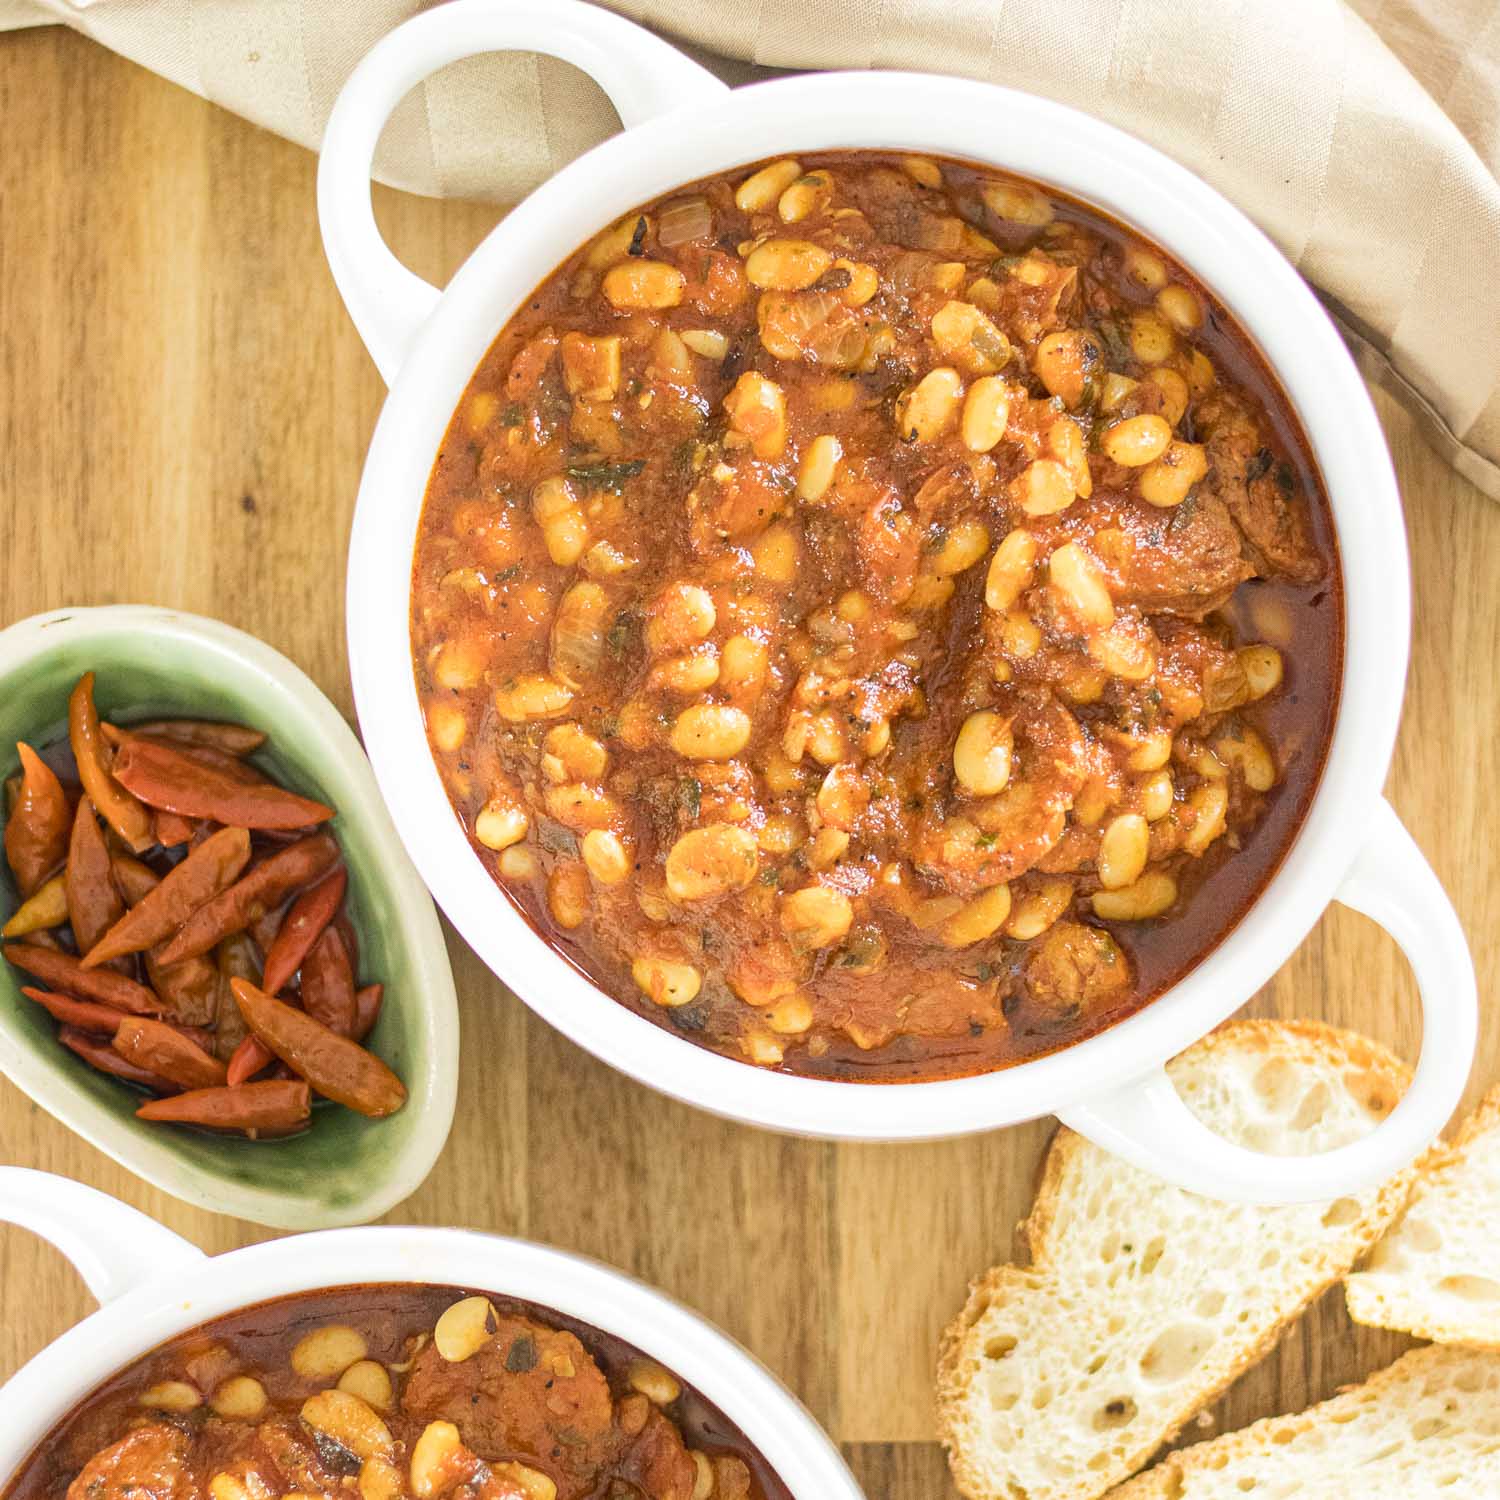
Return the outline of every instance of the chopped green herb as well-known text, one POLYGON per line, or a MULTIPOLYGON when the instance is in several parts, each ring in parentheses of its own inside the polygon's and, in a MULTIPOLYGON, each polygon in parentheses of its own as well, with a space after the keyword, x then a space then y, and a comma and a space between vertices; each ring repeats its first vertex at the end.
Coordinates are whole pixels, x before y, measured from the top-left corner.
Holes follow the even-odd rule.
POLYGON ((535 1368, 538 1362, 538 1355, 535 1341, 528 1335, 521 1335, 512 1343, 507 1353, 505 1362, 507 1371, 514 1374, 524 1374, 535 1368))
POLYGON ((691 819, 696 820, 701 817, 702 794, 702 783, 694 777, 684 780, 679 786, 679 794, 682 805, 691 819))
POLYGON ((595 490, 605 490, 620 495, 625 482, 641 473, 647 463, 643 458, 618 462, 602 461, 596 463, 569 465, 564 471, 566 476, 588 489, 595 490))
POLYGON ((606 635, 606 645, 613 656, 622 657, 635 648, 639 641, 643 621, 641 615, 633 609, 627 609, 618 614, 606 635))
POLYGON ((1096 325, 1097 330, 1105 345, 1109 364, 1117 369, 1126 365, 1132 357, 1128 340, 1118 323, 1111 319, 1102 319, 1096 325))

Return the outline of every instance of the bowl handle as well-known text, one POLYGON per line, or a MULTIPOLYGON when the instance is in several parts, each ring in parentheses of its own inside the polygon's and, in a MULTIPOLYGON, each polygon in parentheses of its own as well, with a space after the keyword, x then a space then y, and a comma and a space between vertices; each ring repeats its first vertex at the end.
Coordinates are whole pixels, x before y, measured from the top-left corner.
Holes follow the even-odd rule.
POLYGON ((1419 987, 1423 1024, 1421 1054, 1413 1080, 1395 1111, 1363 1139, 1311 1156, 1274 1156, 1236 1146, 1206 1127, 1185 1105, 1163 1068, 1110 1093, 1059 1113, 1063 1122, 1101 1147, 1179 1187, 1216 1199, 1264 1204, 1325 1201, 1362 1190, 1400 1171, 1435 1140, 1461 1099, 1475 1054, 1477 1027, 1476 972, 1458 919, 1436 876, 1389 804, 1382 799, 1375 808, 1366 842, 1335 894, 1338 900, 1376 920, 1396 940, 1412 967, 1419 987))
POLYGON ((345 305, 387 385, 392 384, 416 336, 439 300, 440 291, 403 266, 384 244, 374 218, 369 185, 375 148, 388 118, 401 99, 431 73, 462 58, 491 51, 520 50, 544 53, 576 65, 603 87, 627 128, 725 91, 725 85, 654 34, 598 7, 575 0, 450 0, 407 21, 378 42, 353 71, 339 95, 324 133, 318 176, 318 210, 325 252, 345 305))
POLYGON ((145 1215, 111 1197, 62 1176, 17 1167, 0 1167, 0 1220, 26 1228, 51 1242, 74 1266, 101 1305, 177 1267, 187 1267, 205 1258, 202 1251, 145 1215))

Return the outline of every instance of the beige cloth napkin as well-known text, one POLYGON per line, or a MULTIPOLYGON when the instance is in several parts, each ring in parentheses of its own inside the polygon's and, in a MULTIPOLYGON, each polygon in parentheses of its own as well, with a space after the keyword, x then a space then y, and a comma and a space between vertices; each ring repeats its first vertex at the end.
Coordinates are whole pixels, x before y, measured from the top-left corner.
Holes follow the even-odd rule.
MULTIPOLYGON (((909 68, 986 78, 1075 105, 1140 135, 1201 174, 1255 218, 1322 293, 1342 321, 1368 375, 1393 389, 1420 413, 1432 442, 1470 479, 1500 499, 1500 7, 1492 0, 610 0, 611 7, 682 43, 733 83, 755 68, 909 68)), ((61 21, 181 84, 287 137, 314 147, 342 80, 371 43, 422 5, 421 0, 0 0, 0 28, 61 21)), ((512 200, 619 125, 603 94, 579 73, 553 60, 511 54, 473 60, 438 75, 402 107, 383 140, 378 166, 383 179, 422 193, 512 200)))

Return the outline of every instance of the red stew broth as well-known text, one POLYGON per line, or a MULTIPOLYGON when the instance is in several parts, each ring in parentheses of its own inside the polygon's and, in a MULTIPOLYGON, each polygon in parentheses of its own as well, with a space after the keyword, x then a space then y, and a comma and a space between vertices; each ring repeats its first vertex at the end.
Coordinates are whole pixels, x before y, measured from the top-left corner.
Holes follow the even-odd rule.
MULTIPOLYGON (((74 1482, 90 1459, 142 1423, 163 1421, 185 1432, 190 1442, 191 1494, 207 1496, 210 1477, 244 1462, 264 1464, 268 1448, 256 1436, 260 1421, 280 1421, 311 1437, 297 1413, 308 1396, 334 1385, 334 1377, 307 1379, 293 1372, 289 1356, 300 1339, 329 1324, 347 1325, 364 1336, 367 1357, 392 1370, 395 1391, 389 1409, 380 1413, 396 1444, 393 1462, 403 1472, 427 1417, 404 1412, 402 1398, 412 1375, 398 1368, 415 1358, 437 1359, 430 1335, 442 1311, 473 1292, 446 1286, 383 1284, 337 1288, 256 1304, 179 1336, 132 1363, 95 1390, 50 1432, 3 1491, 3 1500, 92 1500, 74 1482), (260 1380, 270 1404, 259 1420, 224 1420, 208 1404, 225 1381, 241 1374, 260 1380), (154 1413, 140 1406, 141 1393, 175 1380, 189 1382, 205 1399, 191 1411, 154 1413)), ((749 1472, 749 1487, 737 1500, 792 1500, 789 1492, 737 1426, 699 1393, 680 1383, 679 1397, 660 1409, 689 1449, 700 1449, 710 1460, 738 1460, 749 1472)), ((535 1303, 485 1293, 501 1320, 520 1319, 574 1336, 607 1380, 618 1424, 626 1401, 642 1399, 629 1386, 631 1368, 647 1358, 627 1343, 535 1303)), ((560 1500, 688 1499, 670 1486, 654 1491, 635 1486, 610 1465, 593 1487, 578 1488, 556 1465, 561 1450, 516 1449, 479 1455, 490 1464, 515 1461, 558 1479, 560 1500)), ((357 1495, 358 1460, 321 1444, 319 1458, 340 1481, 331 1495, 357 1495)), ((445 1500, 466 1500, 486 1493, 479 1480, 445 1490, 445 1500)), ((505 1366, 519 1378, 533 1368, 514 1356, 514 1345, 505 1366)), ((464 1417, 454 1417, 466 1441, 464 1417)), ((732 1490, 720 1482, 714 1494, 732 1490)))
MULTIPOLYGON (((531 295, 477 369, 433 468, 414 561, 413 645, 434 756, 476 852, 536 931, 612 997, 697 1043, 788 1072, 873 1082, 967 1075, 1031 1058, 1105 1029, 1170 987, 1225 938, 1283 861, 1317 787, 1340 696, 1343 618, 1336 540, 1316 464, 1288 401, 1249 339, 1205 286, 1158 249, 1095 210, 1052 193, 1046 225, 999 218, 982 198, 987 183, 1034 198, 1038 190, 977 166, 941 161, 942 189, 901 195, 905 159, 874 151, 806 155, 800 171, 833 174, 832 204, 858 205, 865 215, 851 261, 875 264, 881 280, 867 319, 893 334, 877 359, 853 370, 771 355, 757 335, 757 305, 774 293, 744 285, 744 249, 762 238, 841 242, 836 220, 738 213, 732 195, 754 167, 679 189, 621 221, 640 260, 683 267, 685 300, 667 309, 612 309, 588 260, 608 234, 581 249, 531 295), (1053 549, 1069 538, 1094 542, 1117 508, 1142 560, 1181 524, 1204 530, 1233 502, 1247 575, 1202 615, 1204 658, 1262 641, 1277 646, 1285 674, 1275 692, 1180 725, 1173 738, 1256 733, 1275 757, 1275 785, 1252 793, 1233 768, 1225 832, 1199 854, 1164 853, 1178 896, 1159 918, 1103 919, 1091 907, 1100 879, 1090 858, 1063 873, 1075 887, 1062 921, 1125 960, 1129 982, 1041 996, 1035 946, 999 931, 970 945, 946 946, 910 922, 911 902, 988 888, 964 875, 945 888, 913 854, 912 823, 856 839, 831 873, 788 859, 761 853, 747 893, 679 903, 653 926, 580 868, 581 829, 558 822, 541 766, 546 731, 574 721, 606 747, 632 860, 624 891, 659 882, 667 847, 659 803, 674 770, 687 790, 674 833, 699 826, 693 763, 673 757, 664 726, 639 746, 618 737, 653 665, 633 634, 561 711, 517 724, 494 709, 518 671, 547 672, 547 621, 589 562, 557 563, 538 538, 533 487, 557 471, 607 476, 602 493, 570 479, 568 493, 608 518, 588 535, 632 548, 639 565, 620 578, 602 574, 612 631, 650 629, 653 594, 675 579, 701 581, 720 603, 713 643, 723 649, 727 597, 741 587, 773 595, 773 667, 811 617, 853 587, 873 596, 879 620, 903 615, 848 538, 860 524, 857 498, 834 513, 789 497, 772 524, 794 533, 796 578, 769 589, 684 536, 684 518, 717 462, 745 469, 751 440, 724 423, 725 398, 748 371, 774 378, 784 392, 789 425, 784 453, 758 462, 767 493, 794 486, 815 430, 843 431, 844 462, 911 508, 943 466, 970 467, 966 494, 942 522, 981 520, 990 535, 983 559, 958 573, 951 598, 923 620, 925 718, 892 714, 890 747, 854 760, 865 775, 877 764, 924 768, 938 799, 960 810, 950 753, 976 651, 987 648, 986 563, 1008 531, 1025 525, 1053 549), (1179 508, 1147 508, 1141 475, 1100 454, 1115 415, 1050 393, 1040 378, 1035 306, 1005 281, 1043 261, 1072 286, 1049 329, 1094 340, 1099 364, 1136 382, 1115 411, 1160 412, 1152 370, 1212 371, 1213 389, 1193 395, 1171 441, 1209 453, 1208 473, 1179 508), (806 956, 797 991, 814 995, 810 1027, 772 1037, 763 1024, 776 1002, 746 994, 726 965, 763 939, 778 944, 777 906, 804 883, 836 883, 847 864, 902 860, 915 893, 905 909, 869 912, 887 947, 885 974, 863 972, 837 940, 806 956), (1003 288, 986 311, 1010 342, 1011 428, 991 452, 964 454, 952 430, 939 442, 903 442, 892 425, 919 376, 939 366, 928 324, 944 302, 978 298, 986 280, 1003 288), (1056 417, 1080 428, 1094 488, 1058 514, 1035 516, 1018 504, 1042 427, 1056 417), (1143 255, 1198 300, 1202 327, 1175 331, 1172 357, 1155 365, 1135 356, 1133 317, 1151 311, 1156 293, 1131 271, 1143 255), (609 401, 569 395, 547 338, 623 339, 626 376, 609 401), (724 362, 692 355, 691 394, 666 418, 651 338, 709 328, 726 332, 724 362), (477 824, 498 783, 527 815, 527 876, 509 878, 477 824), (630 956, 644 929, 665 953, 691 960, 702 986, 685 1005, 645 993, 630 956), (663 223, 701 194, 711 206, 714 234, 700 244, 662 245, 663 223), (473 686, 445 687, 442 652, 491 632, 473 686), (855 387, 854 417, 821 411, 819 390, 837 376, 855 387), (993 254, 962 240, 924 257, 911 243, 974 232, 993 242, 993 254), (576 927, 558 921, 554 887, 588 912, 576 927), (956 286, 929 289, 919 279, 958 264, 956 286), (463 743, 448 746, 441 726, 460 716, 463 743), (482 584, 443 590, 467 566, 482 584), (597 438, 612 423, 623 437, 604 451, 597 438), (721 289, 739 276, 739 302, 721 289)), ((1123 678, 1095 702, 1071 700, 1058 684, 1084 659, 1044 597, 1037 606, 1057 670, 996 685, 997 711, 1039 683, 1074 715, 1086 739, 1140 708, 1123 678)), ((799 668, 791 664, 769 717, 756 703, 743 760, 756 790, 752 823, 813 803, 826 759, 791 798, 766 792, 760 756, 774 753, 799 668)), ((1169 634, 1196 627, 1195 610, 1123 604, 1116 615, 1169 634)), ((714 686, 701 694, 651 697, 663 726, 688 703, 727 700, 714 686)), ((1204 780, 1174 760, 1173 818, 1204 780)), ((1012 913, 1042 878, 1046 861, 1012 876, 1012 913)), ((750 558, 766 532, 730 539, 750 558)), ((1226 573, 1193 582, 1207 600, 1226 573)))

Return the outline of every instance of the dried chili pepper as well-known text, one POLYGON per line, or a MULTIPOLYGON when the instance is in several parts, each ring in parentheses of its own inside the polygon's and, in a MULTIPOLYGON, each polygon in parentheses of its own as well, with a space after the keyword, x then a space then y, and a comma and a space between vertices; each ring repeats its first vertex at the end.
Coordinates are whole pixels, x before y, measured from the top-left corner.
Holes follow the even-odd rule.
POLYGON ((4 833, 5 853, 23 899, 32 895, 61 865, 66 855, 71 816, 67 797, 55 773, 28 744, 18 742, 17 749, 23 769, 19 793, 7 820, 4 833))
POLYGON ((305 959, 339 909, 347 884, 347 870, 341 865, 297 898, 284 917, 266 956, 263 986, 268 993, 278 994, 302 966, 305 959))
POLYGON ((124 913, 125 907, 113 879, 111 857, 90 798, 82 796, 74 816, 66 873, 66 893, 68 918, 79 953, 87 953, 124 913))
POLYGON ((355 997, 355 1008, 356 1018, 352 1039, 362 1043, 377 1023, 383 1005, 383 984, 377 982, 359 989, 355 997))
POLYGON ((230 934, 244 931, 258 917, 281 902, 291 891, 321 877, 338 858, 338 844, 328 835, 317 833, 271 854, 251 868, 242 878, 198 909, 160 953, 164 962, 172 962, 204 952, 230 934))
POLYGON ((107 1006, 23 985, 20 993, 46 1010, 59 1021, 85 1031, 112 1036, 126 1017, 126 1013, 107 1006))
POLYGON ((269 909, 252 923, 247 930, 251 938, 262 955, 268 955, 273 945, 287 910, 287 906, 277 906, 269 909))
POLYGON ((145 1017, 124 1017, 113 1038, 113 1049, 129 1062, 188 1090, 223 1086, 226 1074, 225 1065, 169 1025, 145 1017))
MULTIPOLYGON (((147 949, 144 955, 148 981, 163 1001, 165 1011, 178 1024, 205 1026, 212 1024, 218 1008, 220 980, 215 964, 204 956, 169 965, 159 962, 158 949, 147 949)), ((134 906, 155 890, 160 881, 151 868, 128 856, 117 856, 111 861, 113 878, 127 905, 134 906)))
POLYGON ((336 929, 326 927, 303 961, 301 969, 300 992, 302 1010, 341 1037, 352 1037, 356 1020, 355 989, 354 978, 344 946, 336 929))
POLYGON ((246 782, 223 770, 161 742, 131 737, 120 747, 113 770, 121 785, 152 806, 195 818, 210 818, 219 823, 257 829, 297 829, 332 818, 333 809, 266 782, 246 782))
MULTIPOLYGON (((229 827, 220 830, 192 851, 105 932, 85 954, 84 967, 95 967, 109 959, 150 948, 175 934, 194 913, 236 881, 250 858, 250 835, 243 827, 229 827)), ((161 960, 167 964, 174 960, 164 953, 161 960)))
POLYGON ((300 1080, 265 1080, 233 1086, 196 1090, 144 1104, 136 1112, 139 1119, 194 1124, 210 1128, 240 1131, 252 1137, 284 1135, 302 1128, 311 1116, 309 1086, 300 1080))
POLYGON ((80 678, 69 699, 69 739, 84 790, 100 813, 132 852, 138 854, 151 847, 154 840, 150 814, 114 775, 108 746, 102 734, 93 696, 94 674, 88 671, 80 678))
POLYGON ((404 1085, 384 1063, 360 1045, 329 1030, 313 1018, 241 980, 233 980, 232 990, 250 1030, 277 1056, 321 1094, 373 1119, 388 1116, 401 1108, 407 1097, 404 1085))
POLYGON ((43 883, 12 915, 0 930, 0 937, 17 938, 40 932, 59 925, 68 919, 66 887, 66 870, 43 883))
POLYGON ((227 1061, 248 1036, 248 1029, 232 991, 232 981, 238 977, 258 986, 261 982, 261 969, 256 952, 249 938, 242 932, 223 939, 213 949, 213 960, 217 975, 215 1022, 215 1054, 227 1061))
POLYGON ((77 957, 33 943, 24 944, 12 943, 4 946, 3 953, 6 960, 54 987, 81 998, 92 1000, 135 1014, 158 1015, 163 1011, 163 1001, 150 989, 110 969, 84 969, 77 957))
POLYGON ((101 727, 106 740, 117 751, 133 740, 143 740, 162 747, 187 760, 212 771, 221 773, 236 783, 247 785, 272 785, 270 779, 256 768, 232 753, 212 745, 187 743, 139 733, 134 727, 124 729, 103 723, 101 727))
POLYGON ((229 1058, 227 1070, 227 1083, 232 1087, 247 1082, 275 1061, 274 1055, 253 1035, 246 1035, 229 1058))
POLYGON ((153 824, 156 840, 165 848, 173 848, 189 842, 199 825, 193 821, 174 813, 157 810, 153 816, 153 824))
POLYGON ((162 1094, 176 1093, 176 1085, 161 1077, 137 1066, 115 1052, 110 1041, 65 1024, 58 1032, 58 1038, 61 1043, 98 1070, 162 1094))
POLYGON ((265 743, 267 737, 264 732, 237 723, 186 719, 165 719, 133 724, 126 727, 127 733, 177 744, 213 748, 238 757, 249 754, 265 743))
POLYGON ((145 897, 159 882, 159 878, 152 869, 141 861, 130 856, 117 854, 111 857, 111 876, 126 906, 133 906, 145 897))
POLYGON ((334 918, 332 924, 338 932, 343 943, 350 962, 351 969, 357 976, 360 966, 360 947, 357 933, 345 910, 341 908, 334 918))

